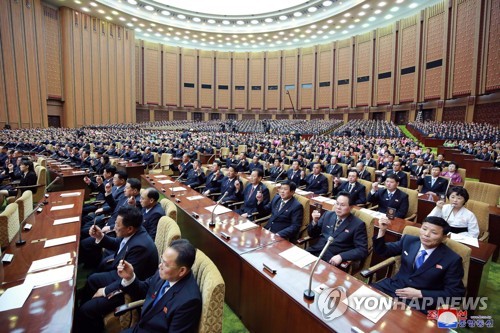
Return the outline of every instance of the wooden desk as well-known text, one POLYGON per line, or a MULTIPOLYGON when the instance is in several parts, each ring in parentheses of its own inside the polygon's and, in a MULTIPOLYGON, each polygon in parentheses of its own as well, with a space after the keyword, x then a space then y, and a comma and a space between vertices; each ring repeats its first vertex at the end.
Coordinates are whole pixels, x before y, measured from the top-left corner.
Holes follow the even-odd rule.
POLYGON ((480 170, 479 181, 481 182, 493 184, 500 185, 500 168, 490 167, 481 167, 480 170))
POLYGON ((465 159, 463 169, 464 167, 467 171, 467 177, 479 179, 480 177, 481 168, 486 167, 493 167, 494 162, 488 161, 484 161, 476 159, 465 159))
POLYGON ((62 165, 48 163, 49 183, 54 180, 58 176, 62 178, 62 181, 57 182, 53 185, 53 189, 57 191, 68 190, 84 190, 84 200, 88 200, 90 197, 90 189, 83 180, 85 176, 89 174, 85 171, 70 167, 62 167, 62 165))
POLYGON ((140 180, 141 175, 144 174, 144 165, 140 164, 141 163, 127 162, 119 161, 116 165, 117 170, 125 171, 129 179, 130 178, 136 178, 140 180))
POLYGON ((201 154, 200 155, 200 160, 202 164, 202 165, 209 164, 213 163, 215 161, 216 155, 214 154, 207 154, 203 153, 201 154))
POLYGON ((2 290, 20 284, 25 280, 27 272, 33 261, 56 255, 70 252, 73 259, 71 263, 75 265, 74 275, 71 280, 39 288, 33 290, 22 308, 10 310, 0 314, 0 326, 3 332, 71 332, 73 318, 78 250, 80 235, 80 222, 70 223, 53 226, 54 219, 80 216, 83 206, 83 190, 80 190, 81 195, 77 197, 62 198, 59 194, 77 191, 51 192, 48 199, 49 204, 44 207, 41 213, 34 212, 26 221, 34 226, 30 231, 23 231, 22 235, 27 244, 17 247, 15 243, 17 235, 4 252, 14 254, 12 263, 3 265, 3 274, 1 274, 2 290), (76 234, 77 242, 46 248, 43 241, 34 243, 31 241, 43 238, 52 239, 76 234), (70 204, 76 205, 71 209, 55 211, 50 211, 51 206, 70 204))
MULTIPOLYGON (((407 331, 408 327, 412 327, 412 331, 425 332, 432 332, 436 330, 436 323, 428 321, 422 313, 415 311, 392 310, 388 312, 375 324, 365 318, 355 311, 348 308, 343 315, 330 321, 324 321, 317 305, 318 295, 314 301, 304 300, 303 293, 307 288, 312 264, 301 269, 281 257, 279 253, 293 247, 291 243, 283 241, 243 254, 242 259, 246 262, 242 266, 243 271, 241 283, 242 295, 241 317, 247 328, 252 332, 283 332, 312 333, 331 331, 340 332, 351 332, 351 327, 356 326, 364 332, 400 332, 407 331), (263 262, 278 270, 274 276, 263 269, 263 262)), ((355 278, 321 260, 313 277, 312 289, 323 283, 330 287, 342 286, 346 288, 348 296, 365 284, 355 278)))
MULTIPOLYGON (((465 159, 472 159, 475 157, 472 155, 467 154, 460 152, 456 152, 458 153, 453 153, 447 157, 446 156, 446 160, 452 161, 456 162, 459 166, 461 168, 465 168, 465 159)), ((467 168, 467 176, 471 177, 469 175, 468 169, 467 168)))

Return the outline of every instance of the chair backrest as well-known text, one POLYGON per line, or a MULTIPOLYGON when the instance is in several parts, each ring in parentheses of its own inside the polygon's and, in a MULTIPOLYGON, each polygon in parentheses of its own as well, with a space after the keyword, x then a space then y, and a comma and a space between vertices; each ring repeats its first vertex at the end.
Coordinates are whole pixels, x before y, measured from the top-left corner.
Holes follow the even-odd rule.
POLYGON ((7 205, 4 211, 0 215, 0 248, 6 247, 15 236, 19 230, 19 222, 18 203, 12 203, 7 205))
POLYGON ((175 221, 177 221, 177 206, 167 198, 164 198, 160 200, 160 204, 164 210, 165 211, 165 215, 169 217, 175 221))
POLYGON ((175 220, 167 216, 164 216, 159 219, 157 227, 157 231, 155 240, 155 244, 158 250, 158 253, 160 257, 168 246, 170 245, 172 241, 176 240, 181 238, 181 232, 175 220))
POLYGON ((19 216, 19 220, 22 221, 33 212, 33 195, 31 190, 27 190, 23 192, 23 194, 14 202, 18 204, 19 216))
POLYGON ((237 152, 239 153, 237 154, 244 153, 246 154, 247 152, 247 145, 239 145, 238 148, 237 152))
POLYGON ((168 153, 164 153, 162 154, 161 155, 160 162, 160 166, 163 170, 164 167, 168 167, 172 162, 172 154, 168 153))
POLYGON ((243 185, 241 191, 246 188, 246 187, 249 182, 249 180, 245 177, 238 177, 239 180, 241 180, 243 185))
POLYGON ((45 167, 41 166, 36 166, 35 171, 37 175, 37 185, 43 185, 39 187, 38 188, 35 194, 33 194, 33 202, 39 202, 43 197, 45 193, 47 182, 47 172, 45 167))
POLYGON ((307 227, 309 223, 310 219, 311 212, 310 209, 310 201, 308 198, 301 196, 297 194, 294 194, 294 198, 298 200, 299 202, 303 207, 303 218, 302 223, 298 237, 298 238, 302 238, 306 236, 307 232, 307 227))
POLYGON ((39 158, 38 156, 37 163, 40 165, 44 167, 48 166, 47 165, 47 161, 45 157, 40 156, 39 158))
POLYGON ((470 200, 465 204, 466 208, 473 212, 477 219, 480 232, 478 237, 483 241, 487 241, 487 237, 483 239, 483 235, 487 234, 489 229, 489 205, 486 203, 474 200, 470 200))
POLYGON ((338 163, 342 168, 342 173, 341 177, 347 177, 347 173, 348 165, 344 163, 338 163))
POLYGON ((200 289, 202 297, 202 311, 198 333, 218 333, 222 332, 222 327, 223 311, 225 291, 225 283, 219 271, 216 266, 209 257, 206 256, 199 248, 196 252, 196 258, 192 267, 192 271, 200 289))
POLYGON ((466 176, 466 169, 462 168, 458 168, 457 172, 459 173, 461 177, 463 182, 465 182, 466 176))
POLYGON ((229 152, 229 148, 227 147, 222 147, 220 150, 220 155, 221 157, 225 157, 228 156, 229 152))
POLYGON ((278 192, 278 188, 275 184, 271 184, 273 183, 266 181, 261 182, 266 186, 269 191, 271 200, 278 192))
POLYGON ((327 178, 328 186, 328 193, 330 193, 331 195, 333 188, 333 175, 328 173, 321 173, 327 178))
POLYGON ((365 186, 365 195, 367 199, 371 190, 372 186, 372 182, 363 179, 359 179, 359 177, 357 181, 361 184, 365 186))
POLYGON ((496 185, 487 183, 483 183, 470 181, 465 181, 464 188, 468 191, 470 199, 487 203, 488 205, 495 206, 498 204, 500 197, 500 185, 496 185))
POLYGON ((418 205, 418 191, 412 189, 400 187, 397 188, 407 194, 408 194, 409 206, 408 211, 406 217, 408 217, 412 215, 417 213, 418 205))
POLYGON ((370 267, 373 250, 373 246, 374 224, 374 217, 358 209, 354 209, 350 212, 354 215, 363 221, 365 225, 367 233, 368 247, 368 255, 362 263, 360 270, 368 269, 370 267))
POLYGON ((373 167, 367 166, 366 165, 365 170, 370 173, 370 178, 372 182, 375 182, 376 177, 375 170, 377 170, 373 167))
MULTIPOLYGON (((448 238, 444 238, 446 239, 442 242, 447 246, 456 253, 462 258, 462 263, 464 272, 464 276, 462 280, 465 287, 467 287, 469 266, 470 264, 471 248, 465 245, 455 241, 448 238)), ((403 234, 413 235, 419 237, 420 233, 420 228, 412 226, 406 226, 403 231, 403 234)))

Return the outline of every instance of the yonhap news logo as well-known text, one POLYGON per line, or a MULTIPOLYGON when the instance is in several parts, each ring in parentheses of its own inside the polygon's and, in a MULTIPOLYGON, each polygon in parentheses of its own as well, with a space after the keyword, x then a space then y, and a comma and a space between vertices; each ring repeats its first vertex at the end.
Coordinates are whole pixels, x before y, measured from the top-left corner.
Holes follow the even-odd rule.
POLYGON ((342 285, 337 287, 324 289, 319 296, 317 300, 317 305, 322 317, 325 321, 329 321, 339 317, 345 313, 347 309, 348 305, 343 302, 347 298, 347 293, 346 289, 342 285))

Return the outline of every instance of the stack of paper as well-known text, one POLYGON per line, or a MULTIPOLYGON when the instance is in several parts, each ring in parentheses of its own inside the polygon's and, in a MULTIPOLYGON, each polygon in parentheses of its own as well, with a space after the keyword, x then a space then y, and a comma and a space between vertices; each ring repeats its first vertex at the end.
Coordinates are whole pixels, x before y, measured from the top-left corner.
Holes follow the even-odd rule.
POLYGON ((329 200, 329 198, 322 196, 319 196, 312 198, 316 201, 321 202, 325 202, 329 200))
POLYGON ((39 271, 51 268, 67 265, 71 260, 71 256, 69 252, 67 253, 50 257, 34 261, 33 261, 31 266, 28 271, 28 273, 39 271))
POLYGON ((302 249, 298 247, 294 246, 293 247, 280 253, 279 255, 290 262, 297 266, 302 268, 308 265, 317 260, 317 257, 302 249))
POLYGON ((69 193, 63 193, 59 195, 62 197, 69 197, 80 196, 81 194, 81 192, 73 192, 69 193))
POLYGON ((28 274, 26 278, 24 283, 27 283, 32 285, 36 288, 52 284, 69 280, 73 278, 74 270, 75 266, 73 265, 66 266, 48 270, 46 271, 32 274, 28 274))
POLYGON ((169 176, 163 175, 155 175, 154 178, 166 178, 169 176))
POLYGON ((61 210, 70 209, 74 207, 74 204, 69 204, 67 205, 53 206, 50 210, 50 211, 54 211, 61 210))
POLYGON ((464 235, 453 233, 450 232, 449 234, 451 239, 467 245, 473 246, 478 248, 479 246, 478 239, 464 235))
POLYGON ((253 229, 258 227, 260 226, 252 222, 248 221, 234 226, 235 228, 236 229, 242 232, 253 229))
POLYGON ((232 210, 220 205, 216 208, 216 205, 212 205, 212 206, 205 207, 205 209, 211 212, 213 212, 215 207, 215 209, 215 210, 214 214, 217 215, 223 214, 231 211, 232 210))
POLYGON ((163 184, 172 184, 175 182, 171 180, 159 180, 158 183, 163 184))
POLYGON ((24 304, 26 300, 31 292, 33 288, 33 283, 27 283, 26 282, 18 286, 12 287, 8 289, 4 292, 0 298, 0 311, 5 311, 13 309, 21 308, 24 304))
POLYGON ((355 292, 345 299, 344 298, 343 303, 348 305, 351 308, 362 315, 366 318, 375 323, 377 323, 388 311, 392 306, 392 299, 388 298, 381 294, 373 290, 366 286, 362 286, 355 292), (374 300, 378 300, 378 306, 374 306, 374 300))
POLYGON ((195 200, 199 200, 205 198, 204 196, 200 195, 195 195, 197 196, 193 196, 187 197, 185 198, 191 201, 195 200))
POLYGON ((170 191, 175 192, 180 191, 184 191, 187 189, 183 187, 174 187, 170 189, 172 190, 170 191))
POLYGON ((300 189, 296 189, 295 193, 296 192, 299 195, 306 196, 312 193, 313 192, 305 191, 304 191, 300 189))
POLYGON ((60 245, 69 243, 76 242, 76 235, 69 235, 71 236, 67 236, 53 239, 47 240, 45 242, 44 248, 60 245))
POLYGON ((74 216, 76 217, 71 217, 67 218, 59 219, 54 220, 54 221, 53 225, 56 225, 70 223, 77 222, 81 219, 80 218, 79 216, 74 216))

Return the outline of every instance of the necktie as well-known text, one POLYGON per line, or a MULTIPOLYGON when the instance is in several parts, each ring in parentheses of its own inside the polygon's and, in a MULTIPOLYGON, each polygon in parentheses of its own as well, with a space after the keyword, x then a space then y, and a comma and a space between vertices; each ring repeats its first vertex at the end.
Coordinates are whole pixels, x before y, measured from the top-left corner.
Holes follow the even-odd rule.
POLYGON ((255 188, 252 186, 249 196, 250 199, 253 193, 255 188))
POLYGON ((158 293, 157 293, 153 303, 153 305, 154 307, 166 292, 170 285, 168 281, 165 281, 162 285, 158 293))
POLYGON ((431 187, 433 187, 436 179, 432 178, 431 183, 431 187))
POLYGON ((393 195, 393 193, 389 192, 388 193, 388 200, 391 200, 393 195))
POLYGON ((126 243, 125 239, 123 239, 120 244, 119 249, 117 253, 117 254, 121 252, 121 251, 125 245, 126 243))
POLYGON ((313 177, 313 181, 315 181, 317 176, 315 174, 313 177))
POLYGON ((421 267, 425 260, 425 258, 427 255, 427 254, 426 250, 421 250, 419 253, 415 262, 415 268, 418 269, 421 267))
POLYGON ((349 187, 349 192, 351 192, 353 190, 354 184, 350 184, 349 187))
POLYGON ((334 229, 335 232, 337 229, 343 221, 344 220, 339 219, 336 223, 334 229))
POLYGON ((285 201, 283 200, 282 199, 279 207, 279 210, 277 211, 281 211, 285 204, 285 201))

